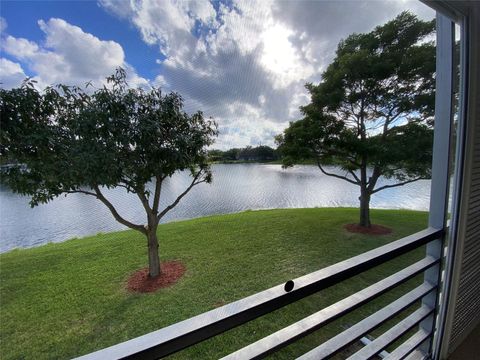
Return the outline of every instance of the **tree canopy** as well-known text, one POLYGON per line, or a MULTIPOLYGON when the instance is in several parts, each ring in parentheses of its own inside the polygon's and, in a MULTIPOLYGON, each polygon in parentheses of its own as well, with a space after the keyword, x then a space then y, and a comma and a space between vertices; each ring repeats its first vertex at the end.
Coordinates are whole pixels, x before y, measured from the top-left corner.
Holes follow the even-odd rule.
POLYGON ((62 194, 80 193, 95 197, 107 206, 117 221, 146 235, 149 245, 150 275, 155 276, 159 274, 158 245, 156 232, 159 221, 170 210, 196 185, 211 181, 212 175, 207 162, 207 147, 212 144, 218 131, 214 120, 205 119, 201 111, 190 115, 183 111, 183 101, 181 96, 174 92, 163 94, 159 87, 148 90, 128 88, 124 71, 119 68, 115 74, 107 78, 107 84, 100 89, 72 87, 61 85, 46 88, 43 92, 39 92, 32 81, 26 81, 22 87, 10 90, 0 90, 0 113, 2 120, 0 135, 0 155, 16 160, 18 166, 9 167, 2 175, 2 181, 8 184, 13 191, 31 196, 31 207, 47 202, 62 194), (136 224, 123 217, 103 193, 103 188, 121 187, 137 195, 146 212, 146 224, 136 224), (172 204, 160 210, 160 200, 163 181, 178 171, 189 171, 193 180, 172 204), (155 183, 153 192, 145 185, 151 181, 155 183))
POLYGON ((404 11, 394 19, 366 34, 352 34, 339 43, 335 58, 325 71, 319 84, 305 84, 311 96, 311 103, 300 108, 304 118, 292 124, 276 139, 284 159, 284 166, 290 166, 301 159, 314 158, 323 173, 360 186, 360 226, 370 226, 369 209, 370 196, 379 191, 430 177, 434 99, 435 47, 432 38, 435 27, 434 21, 422 21, 410 13, 404 11), (395 184, 376 187, 380 176, 396 179, 395 184), (325 165, 337 165, 344 173, 330 170, 325 165))
POLYGON ((235 161, 255 161, 264 162, 276 160, 278 159, 278 154, 276 150, 268 146, 260 145, 255 147, 249 146, 242 148, 232 148, 225 151, 215 149, 208 152, 210 161, 215 161, 226 162, 235 161))

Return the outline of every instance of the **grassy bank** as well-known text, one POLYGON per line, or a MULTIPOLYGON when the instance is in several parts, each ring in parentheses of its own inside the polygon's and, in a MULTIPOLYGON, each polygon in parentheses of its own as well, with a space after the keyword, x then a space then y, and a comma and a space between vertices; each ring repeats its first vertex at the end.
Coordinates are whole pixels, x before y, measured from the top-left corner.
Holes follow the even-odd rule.
MULTIPOLYGON (((372 210, 373 222, 394 228, 392 235, 374 237, 346 232, 341 225, 357 221, 358 209, 305 209, 254 211, 165 224, 159 227, 161 260, 181 260, 186 266, 187 272, 177 284, 152 294, 130 294, 125 289, 125 281, 132 272, 147 265, 146 242, 141 235, 131 231, 103 234, 25 250, 16 250, 0 255, 0 359, 27 359, 68 358, 84 354, 149 332, 326 266, 412 233, 426 226, 427 214, 422 212, 381 210, 372 210)), ((218 358, 308 315, 418 259, 423 251, 419 249, 396 260, 252 322, 177 355, 173 358, 218 358)), ((407 283, 366 306, 281 351, 276 358, 291 358, 306 351, 358 319, 372 312, 384 303, 396 298, 411 284, 407 283)))
MULTIPOLYGON (((230 160, 214 161, 210 161, 210 164, 267 164, 271 165, 273 164, 278 165, 282 165, 283 163, 281 159, 276 160, 261 161, 255 160, 230 160)), ((298 161, 294 164, 296 165, 317 165, 316 161, 312 159, 310 160, 305 160, 298 161)))
POLYGON ((220 161, 210 161, 209 163, 214 165, 217 164, 278 164, 282 164, 281 160, 262 161, 252 160, 224 160, 220 161))

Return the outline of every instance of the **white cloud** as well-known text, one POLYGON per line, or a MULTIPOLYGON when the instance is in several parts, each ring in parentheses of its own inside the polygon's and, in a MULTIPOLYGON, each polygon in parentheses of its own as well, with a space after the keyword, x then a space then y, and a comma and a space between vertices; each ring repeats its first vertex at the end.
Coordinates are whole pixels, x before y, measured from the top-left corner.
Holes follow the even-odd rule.
POLYGON ((144 42, 153 46, 158 46, 165 59, 157 62, 162 70, 153 83, 181 92, 186 99, 187 106, 191 111, 202 109, 206 115, 212 115, 220 123, 220 134, 217 146, 222 147, 246 145, 261 142, 273 145, 273 134, 280 132, 290 121, 300 118, 299 106, 308 103, 309 97, 303 85, 307 82, 319 82, 322 72, 332 59, 338 42, 353 32, 366 32, 394 17, 403 10, 410 8, 422 18, 430 20, 435 14, 424 5, 412 2, 326 1, 309 2, 264 0, 260 1, 233 0, 227 4, 219 2, 217 13, 209 1, 149 0, 124 1, 112 0, 100 0, 101 6, 120 17, 126 19, 137 28, 144 42))
POLYGON ((255 146, 261 145, 274 146, 274 136, 282 131, 288 123, 281 123, 267 119, 259 108, 239 103, 232 103, 227 106, 227 111, 223 118, 215 119, 220 122, 219 131, 219 137, 217 142, 215 143, 214 148, 223 149, 223 150, 236 147, 243 147, 248 145, 255 146))
POLYGON ((38 23, 41 29, 46 34, 45 46, 61 56, 64 62, 71 65, 70 73, 74 73, 83 76, 94 78, 101 76, 105 73, 105 70, 110 70, 123 65, 125 56, 122 47, 117 43, 113 41, 104 41, 99 39, 91 34, 85 32, 79 27, 71 25, 61 19, 52 18, 47 22, 40 20, 38 23))
POLYGON ((181 4, 187 13, 194 18, 199 21, 210 26, 217 26, 216 21, 216 12, 214 8, 210 2, 206 1, 191 0, 189 1, 182 1, 181 4))
POLYGON ((229 50, 237 47, 242 56, 254 51, 262 44, 262 35, 271 23, 271 0, 267 0, 259 2, 234 1, 231 8, 221 4, 219 14, 222 25, 206 39, 213 55, 220 49, 229 50))
POLYGON ((11 36, 8 36, 4 39, 2 47, 4 51, 15 57, 19 59, 25 60, 34 56, 38 53, 40 49, 37 44, 26 39, 22 38, 15 38, 11 36))
POLYGON ((4 58, 0 58, 0 85, 2 88, 9 89, 20 86, 23 80, 27 77, 20 64, 16 63, 4 58))
POLYGON ((259 136, 270 136, 265 142, 272 143, 273 137, 262 124, 276 124, 273 128, 280 131, 291 118, 290 104, 300 98, 290 93, 293 89, 304 92, 303 85, 315 70, 299 56, 290 39, 295 32, 273 18, 271 1, 254 2, 236 1, 230 6, 220 4, 217 13, 210 2, 165 0, 161 2, 143 1, 130 2, 128 9, 123 5, 117 9, 115 0, 100 0, 101 6, 120 17, 128 19, 138 30, 144 42, 153 46, 158 46, 165 59, 156 61, 161 67, 161 73, 153 82, 169 89, 179 91, 187 100, 188 108, 192 111, 200 109, 217 120, 223 130, 228 122, 230 126, 242 122, 245 132, 221 132, 219 143, 248 144, 259 136), (230 104, 237 104, 234 112, 229 109, 230 104), (279 129, 278 124, 284 124, 279 129))
POLYGON ((384 1, 355 0, 357 1, 312 1, 307 4, 296 1, 275 1, 272 7, 273 16, 286 26, 297 30, 292 41, 298 51, 306 62, 317 66, 317 72, 323 71, 325 67, 333 58, 338 42, 353 33, 363 33, 368 32, 397 16, 401 12, 407 10, 417 15, 420 19, 429 20, 435 17, 435 12, 427 6, 416 0, 384 1))
POLYGON ((315 67, 309 62, 302 59, 299 52, 295 47, 290 38, 295 34, 292 30, 282 24, 278 23, 267 29, 262 35, 263 45, 263 51, 261 57, 261 62, 267 71, 271 72, 274 78, 274 86, 284 88, 290 85, 291 83, 300 81, 304 82, 315 73, 315 67))
POLYGON ((108 11, 122 18, 127 18, 140 32, 142 38, 147 44, 159 46, 160 50, 164 55, 169 56, 173 53, 181 53, 183 48, 185 52, 185 45, 194 46, 195 39, 191 33, 197 22, 205 26, 213 27, 217 26, 216 21, 216 12, 210 2, 206 1, 186 1, 166 0, 161 2, 153 0, 136 1, 100 0, 98 3, 108 11))
POLYGON ((35 74, 34 78, 38 81, 40 87, 60 83, 72 85, 82 85, 91 80, 95 85, 103 84, 106 76, 113 74, 116 68, 121 67, 126 68, 132 86, 145 86, 149 81, 138 76, 133 68, 125 60, 125 55, 121 45, 113 41, 102 40, 91 34, 84 32, 80 27, 72 25, 61 19, 53 18, 48 21, 39 20, 38 25, 45 35, 45 40, 41 46, 34 42, 22 38, 18 38, 8 35, 2 43, 2 48, 5 52, 27 64, 28 68, 35 74))
POLYGON ((5 19, 4 18, 0 16, 0 33, 3 33, 7 27, 7 23, 5 19))

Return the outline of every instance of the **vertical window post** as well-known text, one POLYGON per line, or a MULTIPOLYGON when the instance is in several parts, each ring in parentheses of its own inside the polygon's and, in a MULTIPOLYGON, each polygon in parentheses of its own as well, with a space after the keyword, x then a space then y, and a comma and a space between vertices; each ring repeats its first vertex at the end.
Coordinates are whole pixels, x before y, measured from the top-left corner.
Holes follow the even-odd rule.
MULTIPOLYGON (((450 155, 453 121, 453 62, 454 40, 454 24, 451 19, 437 12, 436 22, 437 26, 436 32, 437 36, 436 47, 436 85, 435 108, 434 136, 429 221, 429 226, 438 229, 445 229, 447 223, 450 170, 450 155)), ((422 304, 437 310, 421 323, 420 327, 426 331, 435 333, 441 275, 441 268, 439 264, 425 272, 424 280, 438 286, 437 290, 422 298, 422 304)), ((444 237, 428 244, 426 249, 427 255, 437 258, 441 258, 444 245, 444 237)), ((425 353, 435 357, 438 339, 434 336, 419 348, 425 353)))

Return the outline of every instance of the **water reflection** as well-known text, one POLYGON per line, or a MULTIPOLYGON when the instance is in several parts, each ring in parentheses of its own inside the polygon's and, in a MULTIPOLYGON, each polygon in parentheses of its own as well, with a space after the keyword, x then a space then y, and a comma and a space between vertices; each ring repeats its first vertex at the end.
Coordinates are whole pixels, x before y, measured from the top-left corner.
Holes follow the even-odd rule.
MULTIPOLYGON (((359 187, 341 180, 323 175, 316 166, 298 166, 284 171, 279 165, 243 164, 213 165, 214 180, 212 184, 202 184, 196 187, 164 218, 163 222, 209 215, 236 212, 251 209, 318 207, 358 207, 359 187)), ((70 238, 122 229, 125 228, 115 221, 104 205, 92 197, 81 194, 72 194, 67 197, 60 197, 48 204, 31 209, 28 204, 29 198, 12 193, 9 189, 2 187, 0 191, 0 253, 18 247, 29 247, 51 242, 60 242, 70 238)), ((430 181, 423 180, 402 187, 387 189, 374 195, 371 202, 372 208, 382 208, 428 210, 430 186, 430 181)), ((144 211, 137 197, 133 194, 129 194, 122 188, 104 190, 106 195, 125 218, 140 223, 146 223, 144 211)), ((190 184, 189 173, 179 173, 167 180, 162 190, 162 206, 169 204, 190 184)), ((380 178, 378 187, 392 182, 380 178)), ((340 170, 330 168, 334 172, 340 170)))

